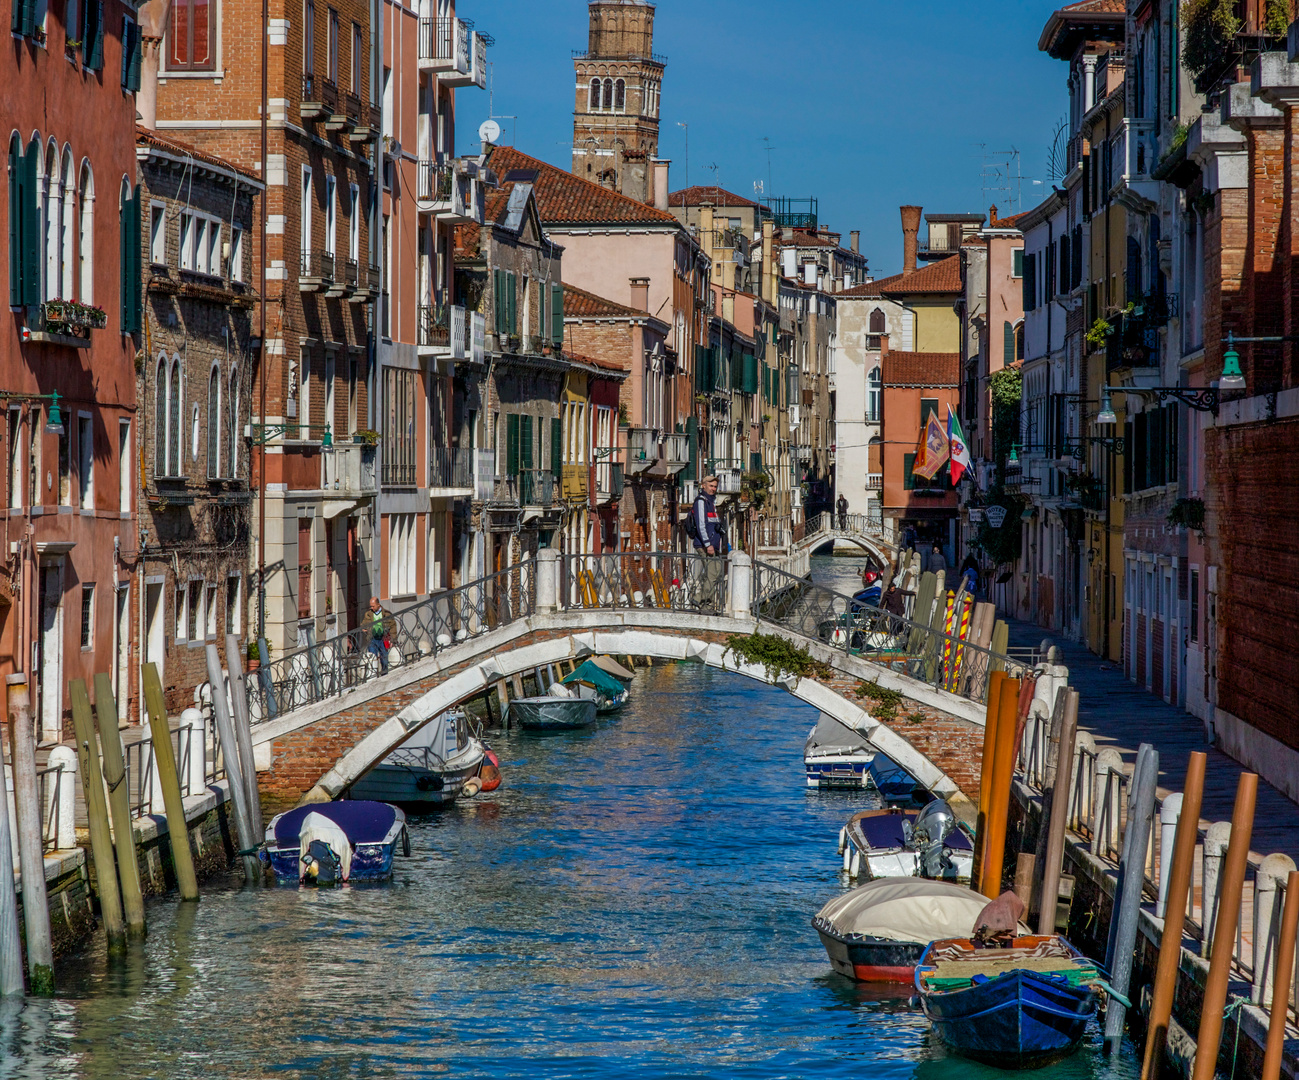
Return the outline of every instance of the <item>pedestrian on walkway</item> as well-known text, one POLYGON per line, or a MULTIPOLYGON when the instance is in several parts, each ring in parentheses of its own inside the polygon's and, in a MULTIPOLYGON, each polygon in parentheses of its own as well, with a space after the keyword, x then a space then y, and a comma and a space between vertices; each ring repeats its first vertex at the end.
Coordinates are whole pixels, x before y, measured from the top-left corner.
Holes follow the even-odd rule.
POLYGON ((903 552, 909 552, 915 550, 916 546, 916 531, 912 525, 908 524, 903 527, 901 538, 901 547, 903 552))
POLYGON ((379 660, 382 675, 388 672, 388 652, 391 647, 390 631, 391 617, 382 607, 378 598, 373 595, 370 600, 369 611, 371 626, 371 638, 366 652, 376 655, 379 660))
POLYGON ((961 571, 961 588, 973 597, 977 590, 979 575, 977 562, 972 554, 968 554, 962 564, 961 571))
POLYGON ((710 473, 700 481, 700 490, 691 508, 690 534, 697 554, 704 556, 700 577, 701 593, 700 602, 703 609, 720 612, 721 584, 724 572, 725 540, 715 506, 715 497, 718 487, 718 478, 710 473))
POLYGON ((838 526, 840 531, 846 531, 847 525, 848 500, 844 494, 840 493, 836 505, 838 517, 838 526))
POLYGON ((929 556, 929 562, 927 568, 929 572, 936 573, 947 570, 947 564, 939 543, 935 541, 932 546, 932 550, 929 556))

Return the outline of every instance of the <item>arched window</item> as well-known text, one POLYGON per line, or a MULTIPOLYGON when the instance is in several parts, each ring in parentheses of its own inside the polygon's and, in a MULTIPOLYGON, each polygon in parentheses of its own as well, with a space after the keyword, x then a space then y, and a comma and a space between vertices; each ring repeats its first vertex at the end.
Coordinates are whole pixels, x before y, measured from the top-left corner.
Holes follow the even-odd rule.
POLYGON ((594 78, 590 82, 588 111, 598 111, 600 107, 601 89, 600 79, 594 78))
POLYGON ((167 476, 169 459, 168 450, 168 367, 164 353, 160 358, 157 367, 155 389, 155 475, 159 477, 167 476))
POLYGON ((877 365, 868 374, 867 385, 866 419, 871 422, 878 422, 880 418, 882 388, 881 369, 877 365))
POLYGON ((869 333, 874 334, 882 334, 886 332, 887 326, 885 313, 879 308, 874 308, 869 317, 869 333))
POLYGON ((236 366, 231 373, 229 383, 229 392, 226 399, 227 449, 227 460, 228 476, 239 477, 239 407, 240 403, 239 384, 239 374, 236 366))
POLYGON ((614 94, 613 107, 615 111, 620 112, 624 111, 625 107, 625 80, 619 77, 614 84, 614 94))
POLYGON ((610 78, 606 78, 603 83, 603 96, 602 107, 604 111, 611 111, 613 103, 613 80, 610 78))
POLYGON ((70 300, 76 295, 74 289, 74 274, 75 266, 74 245, 76 194, 73 171, 73 157, 69 146, 64 146, 60 183, 62 198, 59 233, 59 297, 70 300))
POLYGON ((78 293, 81 303, 93 304, 94 242, 94 203, 95 199, 93 173, 88 160, 83 160, 79 188, 79 235, 78 239, 79 279, 78 293))
POLYGON ((8 202, 7 207, 10 298, 10 306, 22 305, 23 279, 21 230, 22 204, 22 174, 24 163, 20 138, 16 132, 11 135, 8 159, 8 202))
POLYGON ((210 374, 207 407, 207 473, 210 478, 220 477, 221 437, 221 428, 220 405, 221 385, 218 370, 214 365, 210 374))
POLYGON ((57 143, 52 139, 48 145, 44 159, 43 181, 41 187, 41 214, 43 233, 44 271, 42 297, 46 301, 58 298, 61 281, 59 262, 59 221, 61 214, 61 198, 58 181, 59 175, 59 163, 57 143))
POLYGON ((180 362, 176 355, 171 362, 168 386, 168 476, 182 476, 182 428, 180 362))
POLYGON ((1015 325, 1014 334, 1014 359, 1021 362, 1024 358, 1024 324, 1022 321, 1015 325))

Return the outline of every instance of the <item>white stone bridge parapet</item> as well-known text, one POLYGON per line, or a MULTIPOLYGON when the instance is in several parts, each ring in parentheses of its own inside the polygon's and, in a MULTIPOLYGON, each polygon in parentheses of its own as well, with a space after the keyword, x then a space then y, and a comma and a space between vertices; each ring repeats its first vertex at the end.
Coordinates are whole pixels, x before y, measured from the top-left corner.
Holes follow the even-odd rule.
MULTIPOLYGON (((535 604, 531 611, 457 641, 449 639, 433 653, 396 666, 345 689, 272 716, 255 708, 253 736, 260 785, 269 806, 334 798, 417 729, 448 708, 480 696, 516 675, 600 653, 695 661, 789 690, 793 695, 866 734, 870 742, 932 791, 952 800, 961 816, 972 816, 967 797, 977 783, 985 708, 968 689, 963 695, 799 632, 799 619, 772 620, 754 616, 754 585, 768 591, 795 580, 767 567, 759 575, 745 554, 732 556, 726 580, 724 606, 718 615, 669 607, 618 606, 621 596, 607 597, 613 606, 577 606, 570 603, 580 576, 562 567, 559 553, 543 552, 534 565, 535 604), (762 665, 746 664, 725 646, 730 634, 750 634, 756 629, 782 635, 831 667, 834 677, 824 681, 781 674, 773 680, 762 665), (885 723, 851 693, 863 679, 900 692, 906 700, 902 714, 885 723)), ((629 588, 626 579, 596 581, 592 589, 629 588)), ((315 684, 323 678, 313 665, 315 684)))
POLYGON ((888 567, 896 557, 898 544, 892 528, 874 516, 861 514, 846 514, 841 529, 839 515, 826 511, 808 520, 801 535, 793 538, 792 546, 795 551, 809 554, 829 543, 839 540, 858 546, 881 567, 888 567))

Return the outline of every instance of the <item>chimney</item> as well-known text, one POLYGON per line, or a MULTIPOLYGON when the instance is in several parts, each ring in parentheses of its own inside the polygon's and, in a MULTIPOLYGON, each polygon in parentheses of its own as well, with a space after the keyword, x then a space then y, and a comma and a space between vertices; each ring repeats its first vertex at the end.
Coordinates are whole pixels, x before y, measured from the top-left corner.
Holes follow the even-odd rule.
POLYGON ((850 233, 850 250, 855 254, 859 254, 859 246, 860 230, 852 230, 850 233))
POLYGON ((918 232, 922 209, 918 206, 902 206, 900 209, 904 244, 902 277, 908 276, 916 271, 917 263, 918 232))
POLYGON ((989 227, 996 227, 998 223, 998 215, 996 205, 994 204, 989 207, 989 227))
POLYGON ((649 312, 649 278, 641 277, 629 278, 631 295, 631 307, 642 312, 649 312))
POLYGON ((669 171, 670 159, 652 159, 653 183, 653 204, 656 209, 667 211, 669 207, 669 171))

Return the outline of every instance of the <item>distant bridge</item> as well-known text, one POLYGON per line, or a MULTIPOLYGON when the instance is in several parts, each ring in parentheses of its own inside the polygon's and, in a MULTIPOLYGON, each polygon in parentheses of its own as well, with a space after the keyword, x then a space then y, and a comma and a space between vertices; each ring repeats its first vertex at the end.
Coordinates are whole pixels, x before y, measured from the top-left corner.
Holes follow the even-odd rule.
POLYGON ((875 560, 880 567, 887 567, 895 558, 898 546, 894 530, 877 516, 862 514, 839 515, 828 511, 810 517, 801 530, 796 530, 791 539, 794 550, 809 554, 826 545, 841 540, 856 545, 875 560))
POLYGON ((447 709, 493 691, 504 680, 598 653, 691 660, 783 688, 856 729, 928 788, 968 811, 967 795, 977 786, 987 675, 996 665, 1014 669, 1017 663, 923 624, 855 608, 850 599, 735 552, 722 574, 709 581, 707 559, 674 553, 626 553, 608 556, 568 556, 545 550, 538 557, 393 615, 389 672, 381 676, 367 627, 290 654, 259 670, 249 692, 260 787, 269 806, 336 797, 418 728, 447 709), (785 636, 831 668, 830 679, 799 678, 746 663, 726 647, 728 636, 757 631, 785 636), (900 714, 882 718, 852 692, 863 680, 896 690, 906 698, 900 714))

